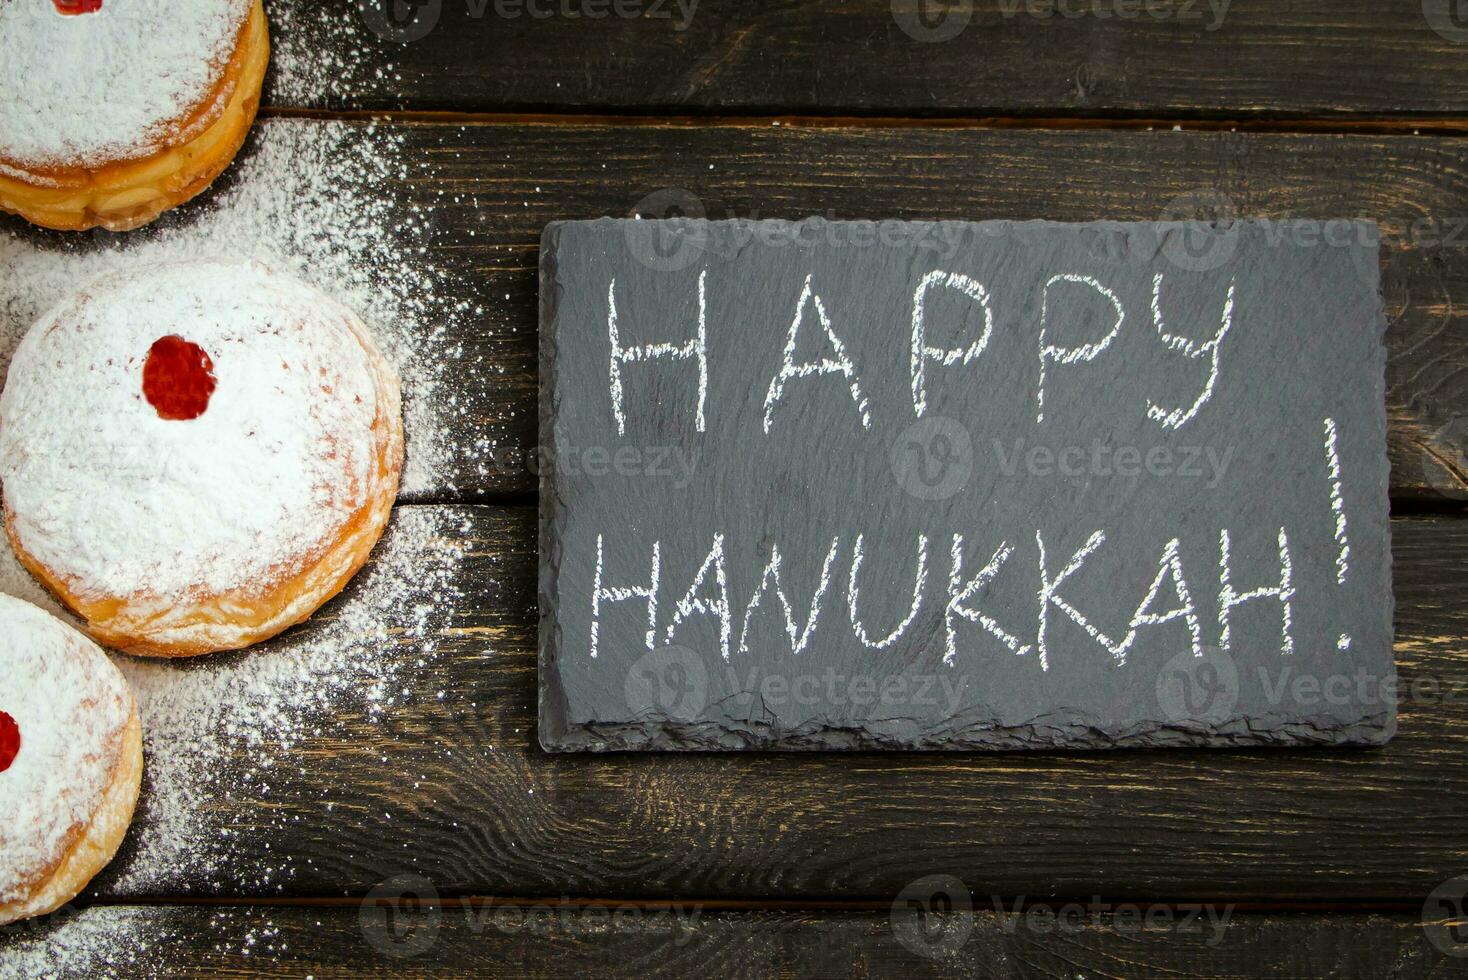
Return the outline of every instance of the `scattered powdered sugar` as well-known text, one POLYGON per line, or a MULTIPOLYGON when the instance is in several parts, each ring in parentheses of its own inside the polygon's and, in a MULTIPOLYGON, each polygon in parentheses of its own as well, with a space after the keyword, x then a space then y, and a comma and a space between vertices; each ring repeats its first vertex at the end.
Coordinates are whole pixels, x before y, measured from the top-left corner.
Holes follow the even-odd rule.
POLYGON ((118 658, 139 702, 149 754, 143 816, 136 826, 135 856, 125 864, 117 889, 142 894, 167 886, 224 887, 215 877, 228 868, 228 884, 266 890, 287 883, 293 870, 284 855, 275 859, 269 831, 289 831, 270 807, 272 781, 289 769, 306 771, 295 755, 304 743, 330 732, 345 715, 377 720, 405 695, 405 677, 429 664, 464 592, 458 575, 468 526, 462 512, 411 508, 398 510, 372 563, 340 600, 319 613, 315 623, 254 650, 185 665, 118 658), (234 830, 209 819, 206 811, 222 797, 262 801, 249 809, 250 830, 237 840, 234 830))
POLYGON ((60 859, 73 831, 89 822, 107 790, 129 718, 131 703, 120 675, 90 642, 42 610, 17 599, 0 594, 0 708, 12 717, 19 730, 22 744, 11 765, 0 774, 0 903, 12 903, 26 897, 60 859))
POLYGON ((378 415, 397 415, 396 395, 384 405, 378 391, 395 392, 353 313, 315 289, 256 263, 196 261, 132 270, 99 280, 42 319, 17 349, 0 404, 0 482, 22 547, 85 600, 143 596, 170 606, 200 601, 199 588, 217 596, 274 584, 326 548, 379 485, 373 474, 380 449, 373 428, 378 415), (164 418, 143 395, 145 366, 153 343, 174 334, 203 349, 217 381, 203 414, 188 420, 164 418))
MULTIPOLYGON (((298 830, 274 794, 292 777, 320 790, 320 760, 307 767, 298 756, 357 720, 372 721, 412 694, 410 678, 431 660, 467 588, 460 575, 467 519, 463 510, 398 508, 371 565, 308 623, 257 649, 185 662, 154 662, 115 657, 138 697, 147 757, 138 817, 108 877, 111 892, 136 895, 282 888, 297 871, 285 845, 298 830)), ((426 254, 433 231, 430 212, 397 199, 405 182, 427 177, 431 164, 404 162, 401 132, 340 121, 263 119, 242 156, 211 193, 137 233, 60 236, 21 229, 0 230, 0 366, 5 366, 24 333, 40 315, 101 275, 202 256, 253 258, 305 280, 357 312, 403 378, 407 449, 403 494, 452 494, 456 489, 447 471, 463 445, 476 445, 474 406, 448 383, 471 376, 461 345, 448 339, 475 310, 426 254)), ((0 547, 0 590, 60 611, 6 549, 0 547)), ((9 967, 12 950, 0 941, 0 975, 9 967)))
POLYGON ((363 89, 384 88, 402 79, 392 64, 385 61, 383 46, 364 24, 356 4, 286 2, 266 5, 272 34, 271 75, 267 83, 270 105, 319 108, 348 108, 359 105, 363 89))
POLYGON ((311 283, 359 314, 403 380, 408 455, 401 491, 406 495, 454 491, 448 468, 456 453, 454 431, 469 445, 475 424, 469 402, 449 390, 450 371, 469 377, 462 344, 449 340, 453 326, 473 313, 473 306, 425 254, 433 232, 430 210, 403 205, 394 194, 404 181, 422 176, 430 165, 404 163, 401 133, 368 125, 295 119, 270 119, 258 124, 254 139, 213 196, 140 231, 121 236, 100 232, 85 236, 40 236, 0 230, 0 366, 5 366, 24 333, 40 315, 104 274, 203 256, 256 259, 311 283))
POLYGON ((44 919, 25 921, 0 929, 0 978, 17 980, 37 978, 84 978, 161 975, 160 958, 187 941, 199 941, 180 912, 164 907, 99 907, 80 911, 68 906, 44 919))
POLYGON ((291 951, 291 937, 312 924, 297 921, 295 929, 282 928, 269 909, 191 908, 161 906, 113 906, 84 909, 67 906, 48 917, 0 928, 0 980, 131 978, 144 977, 168 978, 211 971, 246 972, 253 961, 263 966, 291 951))
MULTIPOLYGON (((399 508, 372 562, 336 601, 323 609, 310 623, 250 651, 179 662, 113 657, 137 696, 145 743, 144 789, 137 816, 117 865, 113 890, 133 894, 246 886, 266 891, 289 882, 293 869, 284 853, 276 858, 271 833, 289 837, 290 823, 272 807, 271 783, 291 772, 306 772, 296 755, 311 740, 329 736, 345 718, 378 719, 411 691, 405 677, 429 664, 466 590, 459 573, 469 525, 465 512, 438 508, 399 508), (226 799, 248 807, 248 831, 240 834, 212 812, 226 799)), ((31 599, 62 616, 67 615, 34 583, 7 548, 0 558, 0 592, 31 599)), ((0 945, 0 965, 8 955, 0 945)))
POLYGON ((172 125, 197 110, 218 84, 250 8, 250 0, 107 0, 97 12, 63 17, 52 0, 8 0, 0 5, 0 148, 0 155, 22 165, 89 165, 143 155, 169 135, 172 125))

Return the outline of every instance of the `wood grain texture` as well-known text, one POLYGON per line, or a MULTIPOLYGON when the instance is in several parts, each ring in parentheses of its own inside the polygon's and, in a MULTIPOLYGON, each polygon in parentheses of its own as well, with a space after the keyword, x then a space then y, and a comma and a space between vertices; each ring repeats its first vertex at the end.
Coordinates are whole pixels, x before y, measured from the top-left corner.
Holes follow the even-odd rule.
POLYGON ((1400 499, 1468 499, 1468 166, 1468 140, 1175 132, 1109 132, 756 126, 496 125, 404 124, 411 154, 433 160, 435 176, 402 188, 405 201, 435 208, 434 259, 448 266, 485 309, 483 323, 468 326, 465 342, 503 372, 491 393, 478 381, 464 383, 487 407, 464 444, 493 443, 491 453, 465 454, 452 465, 451 484, 487 494, 534 492, 535 426, 536 260, 540 231, 548 221, 613 215, 802 218, 1141 220, 1231 217, 1367 217, 1380 221, 1384 296, 1389 320, 1388 400, 1393 495, 1400 499))
MULTIPOLYGON (((437 25, 424 39, 398 44, 365 26, 357 0, 269 0, 277 52, 265 112, 401 109, 629 115, 645 119, 398 123, 408 161, 434 165, 398 185, 405 219, 413 206, 434 206, 431 255, 484 311, 462 330, 463 449, 407 512, 467 544, 456 608, 431 658, 405 637, 381 652, 404 667, 399 705, 383 716, 345 698, 263 783, 230 781, 253 747, 221 765, 227 790, 199 802, 204 835, 224 843, 224 861, 205 869, 188 850, 132 887, 128 875, 163 859, 138 844, 162 816, 145 807, 124 851, 89 896, 119 903, 0 930, 0 975, 341 976, 784 975, 1266 977, 1462 975, 1428 941, 1413 909, 1436 884, 1468 870, 1462 815, 1468 805, 1467 522, 1435 517, 1396 520, 1397 656, 1405 693, 1398 739, 1380 751, 1123 753, 1091 756, 549 757, 535 749, 534 510, 440 504, 533 500, 537 239, 550 219, 669 213, 658 189, 710 217, 1092 218, 1354 216, 1384 219, 1393 499, 1408 504, 1468 501, 1468 140, 1409 136, 1468 127, 1468 43, 1434 30, 1423 12, 1448 10, 1452 0, 1233 0, 1217 30, 1182 16, 1185 0, 1167 0, 1134 20, 1101 16, 1080 0, 974 0, 972 21, 951 41, 923 44, 901 28, 920 0, 703 0, 686 30, 648 12, 633 18, 501 17, 491 0, 443 0, 437 25), (418 958, 393 959, 365 938, 359 906, 213 908, 169 904, 169 896, 362 895, 404 871, 428 876, 441 894, 776 900, 873 899, 869 911, 706 910, 688 933, 653 928, 646 914, 610 918, 537 911, 486 924, 482 906, 444 908, 435 942, 418 958), (1010 931, 985 901, 988 894, 1395 905, 1392 915, 1238 915, 1217 947, 1200 936, 1126 932, 1104 917, 1062 934, 1010 931), (937 871, 962 876, 982 908, 960 953, 938 961, 917 956, 894 935, 887 902, 910 882, 937 871), (1006 125, 1150 120, 1394 130, 1398 136, 972 128, 989 115, 1006 125), (346 46, 358 48, 324 89, 281 67, 331 61, 346 46), (951 125, 853 125, 838 116, 952 118, 951 125), (827 116, 807 127, 720 118, 760 114, 827 116)), ((338 603, 278 642, 287 652, 325 637, 338 603)))
POLYGON ((475 901, 445 906, 380 903, 357 906, 240 908, 111 906, 66 912, 40 922, 0 931, 0 973, 8 964, 66 980, 107 976, 336 977, 593 977, 706 976, 747 978, 888 976, 1055 980, 1089 976, 1172 979, 1178 976, 1313 980, 1322 976, 1421 978, 1461 976, 1461 964, 1433 946, 1421 919, 1410 915, 1249 914, 1217 908, 1221 929, 1181 908, 1149 907, 1155 919, 1145 924, 1130 916, 1066 911, 1063 920, 1034 911, 1022 918, 996 912, 989 899, 978 899, 974 911, 925 914, 871 911, 721 910, 698 906, 642 907, 605 903, 514 905, 475 901))
MULTIPOLYGON (((1219 901, 1420 902, 1439 883, 1468 870, 1468 844, 1459 826, 1468 801, 1468 663, 1463 640, 1468 624, 1460 588, 1468 575, 1468 522, 1446 517, 1394 520, 1397 657, 1403 694, 1398 737, 1381 750, 969 755, 914 754, 549 756, 535 747, 535 514, 531 508, 410 508, 468 546, 459 579, 470 584, 436 655, 421 662, 412 643, 382 651, 405 664, 398 707, 379 715, 345 702, 261 781, 227 780, 200 816, 202 838, 226 840, 225 857, 206 873, 189 851, 167 866, 140 848, 159 819, 146 788, 142 813, 119 858, 98 881, 97 896, 127 900, 173 896, 360 895, 398 873, 424 874, 444 896, 468 894, 636 898, 891 899, 912 881, 939 872, 956 875, 979 894, 1219 901), (149 867, 146 890, 122 884, 149 867)), ((312 621, 281 642, 306 646, 325 622, 312 621)), ((257 750, 241 739, 241 761, 257 750)))
POLYGON ((1422 117, 1467 114, 1468 20, 1452 21, 1452 0, 1380 4, 1371 0, 779 0, 417 0, 394 5, 380 0, 273 0, 277 47, 307 53, 347 46, 367 48, 365 65, 327 93, 278 84, 267 89, 265 105, 338 109, 442 109, 462 111, 810 113, 814 114, 975 115, 1331 116, 1357 114, 1422 117))

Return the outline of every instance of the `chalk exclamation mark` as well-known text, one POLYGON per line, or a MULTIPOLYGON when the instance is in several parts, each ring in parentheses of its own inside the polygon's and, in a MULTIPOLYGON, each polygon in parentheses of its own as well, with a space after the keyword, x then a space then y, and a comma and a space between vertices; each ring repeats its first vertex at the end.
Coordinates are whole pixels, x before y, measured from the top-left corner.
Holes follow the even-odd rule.
MULTIPOLYGON (((1331 509, 1334 517, 1334 535, 1338 548, 1336 563, 1337 585, 1343 585, 1348 577, 1350 550, 1342 492, 1341 467, 1338 446, 1338 430, 1336 421, 1328 416, 1324 421, 1325 450, 1329 469, 1331 509)), ((1337 644, 1338 649, 1343 651, 1349 649, 1352 638, 1346 633, 1340 633, 1337 644)))

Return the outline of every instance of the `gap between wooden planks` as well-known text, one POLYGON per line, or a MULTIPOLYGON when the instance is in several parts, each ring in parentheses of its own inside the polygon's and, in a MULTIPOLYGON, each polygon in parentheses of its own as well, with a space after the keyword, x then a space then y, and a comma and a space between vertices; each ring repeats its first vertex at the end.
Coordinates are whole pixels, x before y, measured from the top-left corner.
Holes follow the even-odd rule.
POLYGON ((1168 130, 1319 135, 1419 135, 1424 137, 1468 135, 1468 117, 1363 117, 1346 115, 1313 117, 1281 116, 1276 118, 1179 116, 916 116, 721 113, 716 111, 667 115, 662 113, 549 112, 531 113, 436 110, 344 110, 265 106, 259 111, 262 117, 319 119, 329 121, 367 121, 493 126, 607 126, 689 128, 785 127, 815 129, 911 129, 944 130, 963 129, 1121 131, 1151 131, 1168 130))
MULTIPOLYGON (((59 965, 71 976, 127 968, 155 975, 205 971, 224 976, 256 976, 262 969, 312 976, 650 976, 765 976, 1064 977, 1083 975, 1173 978, 1181 976, 1311 977, 1334 971, 1349 976, 1447 976, 1453 966, 1441 947, 1451 942, 1451 919, 1403 914, 1259 915, 1217 910, 1208 922, 1159 916, 1149 921, 1102 913, 1062 919, 1014 916, 976 898, 973 911, 725 909, 682 906, 661 910, 625 906, 424 908, 394 902, 360 907, 287 907, 111 906, 74 912, 56 930, 61 941, 74 921, 79 942, 46 949, 46 924, 13 934, 22 962, 44 972, 59 965)), ((6 940, 0 937, 0 967, 5 963, 6 940)))

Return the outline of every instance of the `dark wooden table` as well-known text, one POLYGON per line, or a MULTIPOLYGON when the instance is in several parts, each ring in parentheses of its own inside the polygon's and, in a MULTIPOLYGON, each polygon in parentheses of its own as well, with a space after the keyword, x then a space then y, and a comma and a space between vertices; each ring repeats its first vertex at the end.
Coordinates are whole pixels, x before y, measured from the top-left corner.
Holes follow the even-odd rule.
MULTIPOLYGON (((481 466, 466 455, 402 504, 469 545, 459 582, 467 598, 390 718, 345 715, 273 779, 210 802, 207 819, 235 844, 214 875, 163 894, 135 894, 109 869, 67 915, 0 933, 0 977, 9 950, 84 923, 116 972, 299 975, 576 975, 1373 976, 1460 976, 1451 906, 1423 902, 1468 865, 1468 299, 1468 3, 1458 0, 1233 0, 1222 13, 1204 0, 935 0, 923 20, 919 0, 701 0, 686 27, 674 0, 412 0, 438 23, 426 36, 402 43, 376 35, 350 0, 274 0, 269 5, 281 51, 367 50, 328 90, 305 94, 273 77, 264 114, 392 128, 433 169, 395 188, 404 206, 438 204, 431 260, 456 273, 484 314, 458 341, 473 350, 477 371, 458 380, 475 403, 464 435, 521 451, 534 446, 537 240, 546 221, 628 213, 662 187, 691 193, 711 217, 1148 219, 1213 215, 1371 217, 1383 223, 1398 661, 1405 690, 1398 737, 1383 750, 992 755, 547 756, 536 746, 535 479, 523 466, 481 466), (919 880, 952 874, 972 895, 973 911, 944 909, 919 880), (263 861, 293 869, 283 883, 257 873, 263 861), (416 903, 426 880, 438 902, 416 903)), ((309 643, 315 621, 280 641, 309 643)), ((416 660, 408 641, 382 655, 416 660)))

